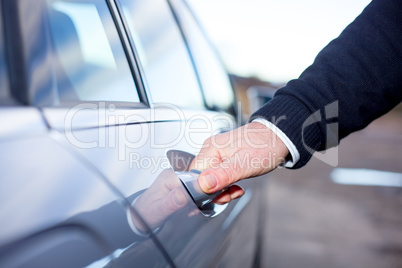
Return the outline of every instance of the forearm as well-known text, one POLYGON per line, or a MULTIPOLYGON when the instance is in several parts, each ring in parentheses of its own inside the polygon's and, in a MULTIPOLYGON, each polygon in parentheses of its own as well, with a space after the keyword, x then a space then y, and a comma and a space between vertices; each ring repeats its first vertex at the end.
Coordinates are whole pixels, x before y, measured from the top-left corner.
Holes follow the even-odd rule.
POLYGON ((255 113, 251 118, 262 117, 272 122, 290 138, 300 153, 300 160, 295 167, 301 167, 308 161, 314 151, 328 148, 337 144, 339 140, 352 132, 363 128, 376 118, 387 112, 400 102, 402 98, 402 27, 401 23, 402 5, 400 1, 380 0, 371 3, 355 21, 348 26, 338 38, 333 41, 319 53, 313 64, 303 72, 299 79, 290 81, 287 86, 279 90, 272 101, 255 113), (328 131, 328 120, 338 119, 339 133, 328 131))

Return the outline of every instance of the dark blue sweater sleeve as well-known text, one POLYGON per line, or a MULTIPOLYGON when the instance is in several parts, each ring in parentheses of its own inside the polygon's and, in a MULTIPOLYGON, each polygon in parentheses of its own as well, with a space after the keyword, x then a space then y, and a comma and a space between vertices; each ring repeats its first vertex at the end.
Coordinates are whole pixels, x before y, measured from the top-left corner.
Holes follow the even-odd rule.
POLYGON ((317 56, 313 64, 304 71, 298 79, 292 80, 284 87, 278 90, 273 99, 251 116, 250 121, 258 117, 265 118, 273 123, 286 134, 295 145, 299 151, 301 158, 294 168, 302 167, 307 163, 314 151, 321 150, 337 145, 342 138, 367 126, 370 122, 384 114, 402 101, 402 0, 373 0, 364 10, 341 34, 338 38, 330 42, 317 56))

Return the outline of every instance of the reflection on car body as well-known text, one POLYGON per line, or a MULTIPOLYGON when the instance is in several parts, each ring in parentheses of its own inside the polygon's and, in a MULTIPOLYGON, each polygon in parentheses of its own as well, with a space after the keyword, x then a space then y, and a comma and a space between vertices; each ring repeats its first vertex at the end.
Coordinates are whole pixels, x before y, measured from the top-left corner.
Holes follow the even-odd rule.
POLYGON ((187 267, 226 266, 251 267, 258 249, 257 238, 261 216, 258 205, 261 183, 259 179, 241 182, 247 193, 242 199, 223 206, 197 206, 179 179, 180 172, 188 172, 188 164, 178 168, 170 163, 165 152, 172 150, 188 152, 189 159, 199 151, 205 138, 237 126, 233 91, 225 70, 197 24, 189 5, 183 0, 150 0, 146 1, 106 0, 0 0, 0 175, 0 267, 136 267, 187 267), (239 251, 237 244, 231 241, 247 242, 248 252, 239 251))

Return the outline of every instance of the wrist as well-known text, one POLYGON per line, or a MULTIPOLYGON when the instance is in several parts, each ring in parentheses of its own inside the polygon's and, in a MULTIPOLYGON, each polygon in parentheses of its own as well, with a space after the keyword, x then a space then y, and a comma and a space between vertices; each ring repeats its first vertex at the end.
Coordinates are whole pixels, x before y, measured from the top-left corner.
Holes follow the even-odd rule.
POLYGON ((290 168, 294 167, 296 164, 300 159, 300 154, 298 150, 294 144, 284 132, 279 128, 275 125, 269 121, 263 118, 258 117, 253 119, 252 122, 259 123, 260 123, 268 128, 277 136, 278 136, 288 149, 288 155, 284 158, 287 160, 283 163, 285 167, 290 168))
POLYGON ((254 145, 256 149, 258 149, 260 153, 257 153, 257 156, 266 157, 272 162, 267 167, 272 170, 278 166, 285 163, 292 158, 288 148, 284 142, 277 133, 270 128, 263 124, 259 122, 251 122, 246 125, 248 130, 255 133, 256 136, 249 137, 249 139, 253 139, 252 142, 252 146, 254 145))

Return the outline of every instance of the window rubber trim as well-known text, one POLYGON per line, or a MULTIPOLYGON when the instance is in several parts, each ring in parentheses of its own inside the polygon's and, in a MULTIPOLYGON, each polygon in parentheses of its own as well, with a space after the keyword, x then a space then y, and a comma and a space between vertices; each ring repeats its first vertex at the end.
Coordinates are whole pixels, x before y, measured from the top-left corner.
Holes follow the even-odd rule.
POLYGON ((141 102, 151 109, 152 102, 151 97, 145 78, 144 72, 139 60, 139 57, 134 44, 132 36, 129 30, 127 21, 126 21, 122 11, 122 7, 119 1, 110 0, 106 0, 109 8, 121 41, 131 70, 138 93, 141 102))

